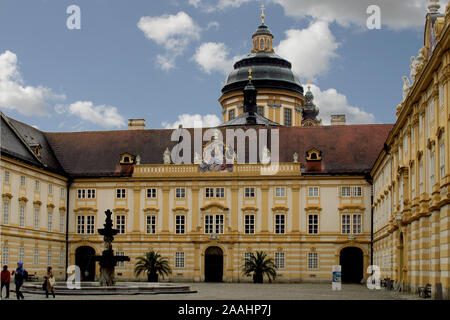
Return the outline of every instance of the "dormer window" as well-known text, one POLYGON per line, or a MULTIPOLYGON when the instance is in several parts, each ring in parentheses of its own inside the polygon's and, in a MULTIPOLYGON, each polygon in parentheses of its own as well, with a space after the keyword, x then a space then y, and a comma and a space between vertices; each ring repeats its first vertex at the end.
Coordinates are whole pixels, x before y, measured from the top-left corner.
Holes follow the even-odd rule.
POLYGON ((316 149, 312 149, 308 151, 307 150, 306 156, 306 160, 309 161, 321 161, 322 159, 322 152, 316 149))
POLYGON ((40 154, 42 148, 40 144, 34 144, 36 145, 31 145, 30 147, 32 150, 36 155, 36 156, 40 157, 41 156, 41 152, 40 154))
POLYGON ((121 157, 120 164, 125 165, 133 164, 135 159, 134 155, 127 153, 123 153, 125 154, 121 154, 121 157))

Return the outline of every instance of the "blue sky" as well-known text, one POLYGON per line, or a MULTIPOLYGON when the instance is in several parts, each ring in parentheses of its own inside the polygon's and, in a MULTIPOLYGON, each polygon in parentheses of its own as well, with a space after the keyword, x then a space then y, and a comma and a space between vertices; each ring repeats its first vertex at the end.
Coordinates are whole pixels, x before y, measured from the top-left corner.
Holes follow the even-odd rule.
MULTIPOLYGON (((276 52, 290 60, 304 85, 310 79, 323 120, 326 124, 331 113, 346 113, 351 123, 391 123, 395 121, 395 109, 402 96, 402 75, 409 75, 410 57, 416 56, 423 43, 423 31, 427 2, 423 0, 350 0, 346 1, 326 0, 305 1, 301 0, 172 0, 168 1, 80 0, 63 1, 59 0, 1 0, 0 5, 0 109, 9 116, 38 127, 45 131, 68 131, 125 129, 128 118, 146 118, 148 129, 176 126, 181 120, 189 127, 189 120, 206 115, 205 125, 212 125, 220 116, 220 90, 234 58, 249 54, 252 34, 260 23, 260 5, 265 4, 266 23, 275 37, 276 52), (369 3, 381 6, 382 30, 368 30, 364 23, 368 16, 365 11, 369 3), (68 30, 66 7, 77 4, 81 10, 81 30, 68 30)), ((441 1, 444 10, 448 1, 441 1)))

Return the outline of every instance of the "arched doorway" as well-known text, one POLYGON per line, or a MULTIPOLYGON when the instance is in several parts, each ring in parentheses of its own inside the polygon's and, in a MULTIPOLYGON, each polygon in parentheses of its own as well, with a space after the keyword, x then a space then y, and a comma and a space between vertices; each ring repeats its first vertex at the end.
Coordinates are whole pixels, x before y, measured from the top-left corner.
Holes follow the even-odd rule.
POLYGON ((221 248, 217 247, 209 247, 205 252, 205 282, 222 282, 223 272, 223 252, 221 248))
POLYGON ((87 246, 82 246, 77 248, 75 254, 75 264, 80 267, 81 275, 81 281, 95 281, 95 262, 94 258, 95 254, 95 250, 91 247, 87 246))
POLYGON ((341 276, 342 282, 347 283, 360 283, 363 278, 363 253, 361 249, 357 247, 346 247, 341 250, 340 254, 341 276))

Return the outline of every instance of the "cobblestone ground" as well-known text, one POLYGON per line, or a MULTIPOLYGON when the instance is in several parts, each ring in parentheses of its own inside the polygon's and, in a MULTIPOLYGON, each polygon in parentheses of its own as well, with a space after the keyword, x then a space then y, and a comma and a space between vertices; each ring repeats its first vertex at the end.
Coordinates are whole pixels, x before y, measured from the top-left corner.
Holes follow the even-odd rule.
MULTIPOLYGON (((332 291, 331 284, 310 284, 306 283, 294 284, 275 284, 267 283, 263 284, 241 283, 190 283, 191 289, 197 290, 197 293, 183 294, 134 295, 99 296, 59 296, 56 291, 56 300, 218 300, 222 299, 231 300, 419 300, 423 300, 415 294, 409 294, 391 291, 387 291, 384 289, 372 291, 368 290, 366 286, 354 284, 342 285, 342 291, 332 291)), ((36 300, 46 300, 44 292, 42 295, 29 294, 25 294, 25 299, 36 300)), ((14 286, 13 284, 9 299, 15 299, 14 286)), ((49 299, 53 300, 52 296, 49 299)))

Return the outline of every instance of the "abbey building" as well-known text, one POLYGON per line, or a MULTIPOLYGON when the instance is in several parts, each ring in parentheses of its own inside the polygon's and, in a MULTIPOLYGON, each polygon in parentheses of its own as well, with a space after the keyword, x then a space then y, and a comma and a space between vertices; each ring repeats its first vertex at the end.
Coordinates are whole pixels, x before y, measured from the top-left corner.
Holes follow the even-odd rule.
MULTIPOLYGON (((449 247, 450 184, 448 83, 450 63, 449 6, 445 16, 431 11, 427 16, 424 45, 414 80, 398 110, 396 124, 346 125, 344 115, 334 115, 329 126, 322 125, 313 94, 292 71, 290 62, 277 55, 273 48, 273 35, 263 21, 252 37, 252 52, 236 63, 227 78, 219 98, 223 119, 211 137, 206 129, 200 129, 201 144, 182 151, 191 161, 176 162, 178 141, 172 139, 174 130, 148 130, 143 120, 130 120, 128 130, 89 132, 54 133, 44 132, 1 114, 1 179, 2 183, 1 252, 2 264, 12 265, 22 260, 29 272, 41 276, 48 265, 52 265, 58 278, 64 278, 67 267, 75 264, 81 267, 83 280, 94 280, 99 274, 99 267, 91 257, 103 250, 103 240, 97 231, 104 223, 104 210, 112 209, 115 228, 119 230, 114 243, 116 254, 130 256, 131 262, 120 263, 116 268, 118 280, 133 280, 134 259, 153 249, 168 259, 173 271, 170 281, 220 281, 233 282, 252 281, 241 272, 247 253, 263 249, 276 263, 279 282, 330 281, 332 265, 342 265, 343 281, 358 283, 367 278, 366 268, 372 264, 381 265, 382 277, 390 277, 406 289, 413 290, 424 284, 441 285, 443 294, 448 300, 449 286, 449 247), (217 156, 216 150, 223 150, 224 163, 210 162, 211 155, 217 156), (243 132, 246 145, 239 153, 239 135, 243 132), (266 173, 276 160, 276 170, 266 173), (222 144, 217 145, 219 136, 224 138, 222 144), (230 138, 227 134, 231 129, 235 134, 230 138)), ((176 130, 195 137, 197 128, 176 130)))

